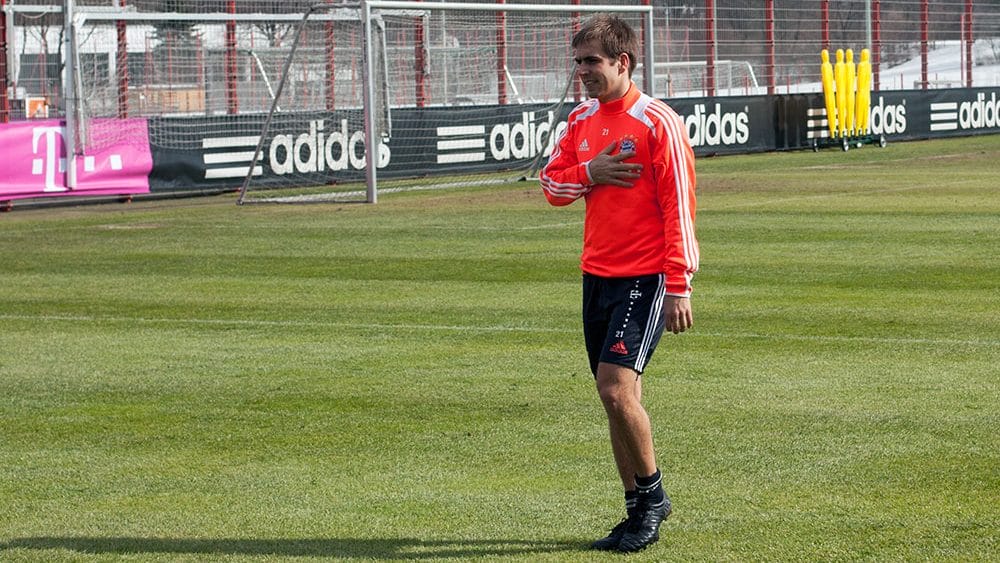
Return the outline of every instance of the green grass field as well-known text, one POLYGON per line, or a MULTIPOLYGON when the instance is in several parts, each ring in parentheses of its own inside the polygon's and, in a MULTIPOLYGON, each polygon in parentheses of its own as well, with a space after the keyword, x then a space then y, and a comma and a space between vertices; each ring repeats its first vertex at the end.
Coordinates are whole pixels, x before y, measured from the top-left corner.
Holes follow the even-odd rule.
MULTIPOLYGON (((0 215, 3 301, 0 327, 0 561, 136 561, 429 560, 596 561, 616 558, 583 550, 623 515, 602 412, 587 366, 580 333, 578 261, 583 205, 551 209, 535 185, 385 195, 378 205, 234 205, 235 196, 19 210, 0 215)), ((695 281, 695 330, 664 337, 645 378, 645 397, 674 514, 663 527, 661 543, 628 561, 998 560, 1000 542, 1000 135, 853 149, 700 159, 698 228, 703 266, 695 281)))

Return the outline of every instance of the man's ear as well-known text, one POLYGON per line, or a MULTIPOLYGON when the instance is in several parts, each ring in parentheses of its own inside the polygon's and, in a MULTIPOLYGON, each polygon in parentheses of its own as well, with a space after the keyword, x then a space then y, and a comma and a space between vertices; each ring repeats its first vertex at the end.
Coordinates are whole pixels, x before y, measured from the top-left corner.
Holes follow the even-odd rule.
POLYGON ((622 65, 622 69, 626 74, 629 72, 630 62, 630 58, 628 54, 624 52, 619 54, 618 58, 618 62, 622 65))

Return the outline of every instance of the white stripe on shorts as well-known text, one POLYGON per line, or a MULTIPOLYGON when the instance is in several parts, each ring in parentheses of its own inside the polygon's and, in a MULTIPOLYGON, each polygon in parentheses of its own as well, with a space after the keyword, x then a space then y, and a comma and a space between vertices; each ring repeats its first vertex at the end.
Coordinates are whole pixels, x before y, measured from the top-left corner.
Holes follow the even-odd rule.
POLYGON ((652 302, 650 311, 640 347, 636 357, 635 366, 636 371, 642 373, 648 360, 652 344, 656 334, 656 325, 663 314, 663 303, 666 291, 665 284, 665 274, 659 274, 658 279, 658 288, 652 302))

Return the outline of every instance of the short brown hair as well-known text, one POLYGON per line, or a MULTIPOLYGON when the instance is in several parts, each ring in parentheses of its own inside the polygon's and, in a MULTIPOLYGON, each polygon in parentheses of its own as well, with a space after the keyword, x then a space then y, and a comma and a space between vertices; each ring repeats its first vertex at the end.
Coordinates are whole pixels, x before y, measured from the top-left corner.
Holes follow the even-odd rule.
POLYGON ((626 53, 629 58, 629 77, 634 72, 638 61, 639 41, 637 35, 630 25, 618 16, 607 14, 597 14, 588 20, 574 36, 570 45, 575 48, 587 42, 595 41, 599 43, 606 55, 613 59, 617 59, 621 53, 626 53))

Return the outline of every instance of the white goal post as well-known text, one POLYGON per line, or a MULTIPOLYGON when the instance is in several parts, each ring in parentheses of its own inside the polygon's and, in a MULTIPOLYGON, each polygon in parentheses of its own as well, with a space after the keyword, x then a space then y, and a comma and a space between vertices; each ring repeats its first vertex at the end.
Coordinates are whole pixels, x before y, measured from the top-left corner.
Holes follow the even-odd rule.
POLYGON ((379 192, 508 182, 526 178, 548 152, 569 104, 581 97, 574 91, 570 39, 585 17, 600 12, 619 14, 635 28, 642 42, 642 75, 634 78, 650 95, 665 94, 654 91, 653 6, 545 5, 369 0, 356 3, 318 3, 301 15, 283 62, 270 108, 257 135, 257 145, 238 197, 238 204, 258 202, 377 201, 379 192), (336 40, 317 45, 313 40, 322 30, 315 24, 331 11, 337 11, 336 40), (301 93, 326 90, 326 106, 310 105, 301 93), (359 90, 361 98, 342 102, 344 92, 359 90), (356 9, 357 21, 348 22, 344 14, 356 9))

